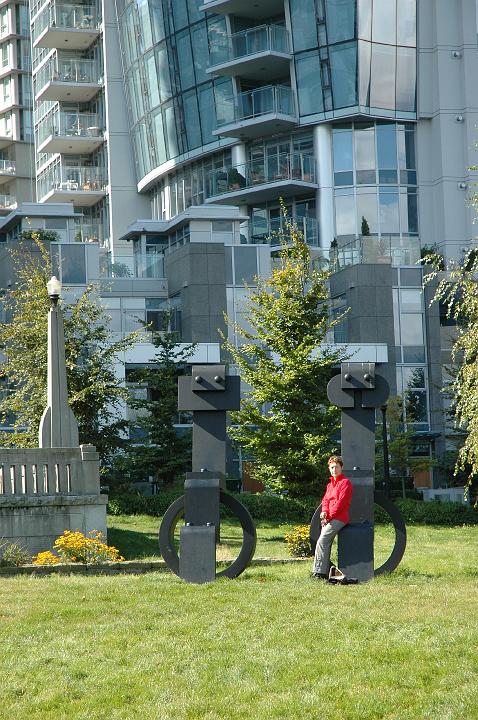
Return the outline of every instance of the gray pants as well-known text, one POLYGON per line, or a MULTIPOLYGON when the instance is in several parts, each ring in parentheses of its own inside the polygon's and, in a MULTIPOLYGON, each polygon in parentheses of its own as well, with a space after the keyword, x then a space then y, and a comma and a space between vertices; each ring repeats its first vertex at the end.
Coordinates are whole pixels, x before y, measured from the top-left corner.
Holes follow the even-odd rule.
POLYGON ((328 574, 330 563, 331 548, 334 539, 338 533, 346 524, 341 521, 333 519, 322 528, 321 533, 316 545, 313 569, 313 574, 328 574))

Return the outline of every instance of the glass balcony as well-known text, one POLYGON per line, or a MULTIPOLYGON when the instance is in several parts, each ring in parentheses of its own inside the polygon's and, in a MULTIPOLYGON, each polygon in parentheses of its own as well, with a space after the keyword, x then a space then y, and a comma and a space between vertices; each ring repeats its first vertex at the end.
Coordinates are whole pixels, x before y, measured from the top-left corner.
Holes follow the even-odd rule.
MULTIPOLYGON (((248 242, 252 244, 268 244, 272 247, 276 247, 280 246, 282 242, 290 242, 290 235, 288 230, 285 226, 281 226, 279 220, 277 223, 267 222, 261 223, 256 221, 248 224, 247 233, 248 242)), ((307 244, 313 247, 319 247, 319 228, 317 218, 303 217, 301 218, 293 218, 292 223, 301 234, 307 244)))
POLYGON ((76 206, 90 206, 95 204, 105 196, 107 187, 107 182, 105 174, 102 168, 90 166, 69 166, 55 165, 43 172, 38 179, 38 197, 40 201, 55 202, 72 202, 76 206))
POLYGON ((0 184, 8 182, 12 179, 11 178, 15 176, 16 172, 16 165, 15 161, 11 160, 0 160, 0 184))
POLYGON ((279 85, 270 85, 239 94, 236 98, 223 99, 216 103, 217 130, 213 133, 217 135, 246 137, 253 138, 269 133, 289 129, 298 123, 293 94, 290 87, 279 85))
POLYGON ((257 158, 247 163, 232 168, 211 171, 209 182, 209 196, 208 201, 216 203, 220 202, 231 203, 231 194, 238 200, 242 202, 262 202, 272 199, 277 199, 278 193, 283 196, 309 194, 312 186, 316 186, 315 163, 312 155, 297 153, 293 154, 279 154, 257 158), (284 185, 279 190, 277 183, 284 185))
POLYGON ((269 18, 283 15, 284 11, 284 0, 253 0, 207 0, 199 9, 201 10, 221 14, 229 14, 240 17, 251 18, 269 18))
POLYGON ((37 141, 39 151, 46 152, 68 154, 90 153, 96 150, 103 143, 103 130, 100 124, 99 116, 95 114, 74 112, 60 112, 56 111, 42 120, 37 129, 37 141))
POLYGON ((56 55, 48 61, 39 69, 34 78, 34 92, 37 102, 49 100, 64 102, 88 102, 98 93, 103 81, 99 73, 98 63, 94 60, 78 58, 69 58, 56 55))
POLYGON ((338 248, 331 248, 331 261, 336 270, 353 265, 362 264, 383 264, 395 267, 402 266, 416 266, 420 259, 420 239, 416 236, 396 236, 388 235, 379 237, 375 236, 361 236, 338 248))
POLYGON ((9 195, 0 195, 0 213, 7 214, 13 210, 17 207, 17 202, 16 197, 9 195))
POLYGON ((74 241, 81 243, 98 243, 102 249, 105 245, 105 241, 102 223, 85 223, 80 221, 75 227, 74 236, 74 241))
POLYGON ((290 52, 288 34, 286 28, 280 25, 263 25, 230 35, 224 34, 210 45, 210 64, 209 71, 216 75, 237 76, 248 79, 273 79, 283 77, 289 72, 290 52))
POLYGON ((148 278, 161 279, 165 277, 164 266, 164 256, 162 253, 148 254, 143 254, 135 253, 134 255, 124 256, 116 256, 112 259, 110 255, 103 255, 100 260, 100 276, 110 278, 148 278))
POLYGON ((100 32, 100 19, 95 5, 71 4, 52 0, 38 16, 33 23, 32 38, 34 47, 67 49, 72 50, 83 50, 89 47, 97 38, 100 32))

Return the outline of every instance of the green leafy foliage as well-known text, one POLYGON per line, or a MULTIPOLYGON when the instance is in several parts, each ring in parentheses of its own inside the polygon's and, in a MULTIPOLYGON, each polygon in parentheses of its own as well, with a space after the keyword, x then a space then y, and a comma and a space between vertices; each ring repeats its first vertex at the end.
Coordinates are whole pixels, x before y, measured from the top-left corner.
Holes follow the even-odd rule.
POLYGON ((336 449, 333 438, 338 429, 339 411, 328 403, 326 388, 331 375, 331 367, 342 359, 340 353, 323 346, 328 330, 343 318, 330 319, 328 304, 328 270, 313 269, 310 251, 301 234, 285 217, 285 233, 270 278, 257 278, 257 286, 248 288, 244 311, 249 330, 234 325, 236 334, 243 340, 239 346, 225 341, 226 349, 239 369, 242 380, 250 386, 239 412, 231 413, 232 423, 228 434, 254 459, 253 476, 275 491, 286 492, 295 497, 319 493, 323 486, 327 456, 336 449))
POLYGON ((136 392, 132 390, 129 400, 129 405, 139 412, 135 425, 141 439, 141 445, 130 444, 126 452, 116 458, 112 471, 114 477, 120 475, 123 481, 141 481, 151 477, 155 481, 164 485, 171 484, 191 467, 191 432, 187 431, 183 434, 179 434, 174 426, 178 419, 177 400, 178 376, 183 370, 184 366, 194 349, 194 345, 183 346, 177 343, 176 335, 169 332, 153 332, 152 341, 157 351, 151 362, 151 367, 137 369, 130 378, 136 386, 136 392))
MULTIPOLYGON (((48 243, 57 239, 56 234, 40 231, 23 233, 18 248, 10 250, 16 284, 1 298, 7 321, 0 324, 0 348, 6 360, 0 365, 0 380, 6 390, 0 397, 0 415, 2 422, 13 421, 13 433, 0 433, 0 444, 7 447, 36 447, 38 443, 38 426, 47 401, 47 348, 49 299, 45 285, 53 273, 48 243)), ((98 297, 98 288, 90 286, 70 304, 62 304, 65 333, 65 349, 69 402, 78 422, 81 443, 90 443, 96 446, 103 459, 124 443, 125 422, 122 418, 122 407, 128 395, 114 371, 119 358, 137 339, 135 332, 118 341, 113 341, 109 326, 110 320, 98 297)))
MULTIPOLYGON (((425 502, 420 500, 404 499, 397 499, 395 503, 401 512, 406 524, 409 525, 424 525, 450 527, 454 526, 473 525, 478 525, 478 510, 459 503, 432 501, 425 502)), ((375 505, 375 523, 389 523, 390 519, 387 513, 379 507, 375 505)))
POLYGON ((478 476, 478 286, 477 282, 478 272, 478 254, 473 250, 466 255, 462 264, 451 261, 448 266, 446 276, 440 275, 440 266, 435 264, 434 269, 424 277, 424 285, 435 284, 435 290, 432 302, 440 301, 447 307, 447 316, 457 323, 456 335, 452 349, 452 360, 454 371, 449 386, 444 390, 453 397, 452 406, 455 427, 464 433, 464 441, 458 452, 456 471, 468 469, 468 481, 470 485, 478 476))
POLYGON ((313 553, 310 541, 310 525, 301 525, 293 527, 290 531, 285 533, 284 538, 289 556, 290 555, 296 557, 308 557, 313 556, 313 553))
POLYGON ((0 542, 0 567, 19 567, 30 562, 31 555, 25 547, 19 543, 15 542, 0 542))

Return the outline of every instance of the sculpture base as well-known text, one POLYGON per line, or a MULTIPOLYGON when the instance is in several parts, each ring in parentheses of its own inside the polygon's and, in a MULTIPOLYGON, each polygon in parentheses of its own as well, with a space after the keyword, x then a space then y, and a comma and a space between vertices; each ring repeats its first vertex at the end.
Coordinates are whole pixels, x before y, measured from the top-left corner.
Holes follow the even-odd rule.
POLYGON ((180 542, 181 554, 179 560, 179 574, 181 578, 187 582, 199 584, 214 581, 216 576, 216 560, 215 555, 216 549, 215 526, 185 526, 180 529, 180 542))
POLYGON ((361 582, 366 582, 374 577, 374 531, 373 526, 368 522, 357 524, 351 523, 343 528, 338 535, 338 566, 347 577, 356 578, 361 582))

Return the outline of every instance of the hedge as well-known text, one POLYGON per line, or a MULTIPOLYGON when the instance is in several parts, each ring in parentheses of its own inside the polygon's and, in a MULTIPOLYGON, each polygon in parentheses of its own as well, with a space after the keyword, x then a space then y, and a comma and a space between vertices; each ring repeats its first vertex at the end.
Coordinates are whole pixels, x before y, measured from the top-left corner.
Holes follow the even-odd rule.
MULTIPOLYGON (((309 523, 318 503, 317 499, 308 497, 300 500, 286 497, 280 497, 268 494, 234 494, 248 509, 255 520, 279 523, 309 523)), ((407 524, 447 526, 473 525, 478 523, 478 510, 456 503, 433 501, 429 502, 399 499, 395 501, 402 513, 407 524)), ((112 515, 126 515, 143 514, 160 517, 174 500, 184 493, 182 489, 171 491, 163 491, 151 497, 147 497, 136 494, 111 495, 108 504, 108 513, 112 515)), ((389 522, 388 515, 376 506, 375 519, 377 523, 389 522)), ((224 507, 224 516, 229 515, 224 507)))

